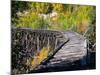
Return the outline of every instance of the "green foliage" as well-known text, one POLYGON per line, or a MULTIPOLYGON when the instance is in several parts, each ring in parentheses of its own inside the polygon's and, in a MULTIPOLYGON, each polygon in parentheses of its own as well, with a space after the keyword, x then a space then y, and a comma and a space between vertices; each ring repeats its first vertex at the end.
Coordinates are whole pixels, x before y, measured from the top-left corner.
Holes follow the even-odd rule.
MULTIPOLYGON (((75 24, 76 26, 75 16, 69 16, 64 14, 60 14, 59 17, 59 21, 62 29, 66 30, 67 29, 74 29, 75 24)), ((70 15, 72 15, 71 13, 70 15)))
POLYGON ((59 12, 61 12, 63 9, 63 4, 58 4, 60 3, 54 4, 56 3, 52 4, 53 10, 59 12))
POLYGON ((32 2, 34 3, 29 3, 29 6, 31 10, 32 11, 36 13, 48 13, 50 9, 51 5, 52 4, 46 3, 42 3, 34 2, 36 3, 32 2))
POLYGON ((43 20, 43 17, 39 17, 38 14, 31 12, 29 13, 25 16, 18 17, 20 18, 16 20, 17 24, 16 23, 16 27, 24 27, 36 29, 43 29, 47 27, 45 26, 49 24, 47 22, 43 20))
POLYGON ((12 12, 11 10, 12 14, 12 17, 17 17, 16 13, 19 11, 27 10, 29 7, 27 2, 21 1, 12 1, 11 4, 11 8, 12 12))
POLYGON ((12 14, 17 16, 13 16, 12 17, 12 25, 15 25, 17 27, 26 27, 36 29, 45 29, 43 28, 47 29, 64 30, 70 29, 74 31, 76 31, 83 34, 92 23, 95 18, 95 6, 74 5, 68 4, 70 5, 66 4, 53 3, 33 2, 29 2, 13 1, 12 4, 12 8, 13 6, 12 11, 13 13, 12 14), (41 17, 40 18, 39 14, 43 14, 48 15, 52 13, 53 11, 57 12, 57 15, 53 17, 48 16, 45 20, 43 16, 41 17), (29 12, 29 13, 24 16, 20 16, 16 15, 17 12, 22 11, 22 13, 24 9, 25 10, 29 12))

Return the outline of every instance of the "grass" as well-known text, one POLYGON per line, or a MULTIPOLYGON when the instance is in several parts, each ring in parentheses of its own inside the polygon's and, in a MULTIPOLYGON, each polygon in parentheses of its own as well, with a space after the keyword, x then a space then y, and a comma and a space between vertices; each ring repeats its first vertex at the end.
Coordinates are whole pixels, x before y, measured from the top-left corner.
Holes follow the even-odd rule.
POLYGON ((37 65, 39 65, 42 61, 48 57, 50 49, 49 51, 48 48, 44 47, 39 51, 41 52, 39 52, 35 55, 31 61, 31 67, 32 69, 37 67, 37 65))

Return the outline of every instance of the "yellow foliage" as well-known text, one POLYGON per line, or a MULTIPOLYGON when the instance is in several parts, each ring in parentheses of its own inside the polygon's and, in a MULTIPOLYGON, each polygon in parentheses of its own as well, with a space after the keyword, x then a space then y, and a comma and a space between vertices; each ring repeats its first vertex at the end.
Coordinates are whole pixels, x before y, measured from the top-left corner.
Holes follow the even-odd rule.
POLYGON ((37 54, 33 59, 31 63, 32 67, 34 68, 39 64, 45 59, 46 59, 49 53, 49 50, 48 49, 44 47, 45 48, 41 48, 43 49, 38 53, 37 54))

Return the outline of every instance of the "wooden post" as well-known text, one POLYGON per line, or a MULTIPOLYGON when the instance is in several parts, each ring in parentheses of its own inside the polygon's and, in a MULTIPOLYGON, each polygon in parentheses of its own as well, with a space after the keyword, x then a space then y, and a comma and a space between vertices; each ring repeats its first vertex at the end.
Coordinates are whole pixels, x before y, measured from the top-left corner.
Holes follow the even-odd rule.
POLYGON ((48 38, 47 45, 49 51, 50 47, 49 36, 48 38))
POLYGON ((37 50, 39 53, 39 36, 37 36, 37 50))
POLYGON ((58 41, 56 37, 55 42, 55 50, 57 47, 57 43, 58 41))

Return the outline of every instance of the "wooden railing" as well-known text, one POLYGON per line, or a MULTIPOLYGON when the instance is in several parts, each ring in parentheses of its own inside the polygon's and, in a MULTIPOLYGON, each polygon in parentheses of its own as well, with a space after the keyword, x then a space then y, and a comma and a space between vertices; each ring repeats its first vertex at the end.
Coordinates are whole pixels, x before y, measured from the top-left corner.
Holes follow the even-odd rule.
MULTIPOLYGON (((63 46, 68 40, 68 38, 64 38, 66 37, 62 34, 63 33, 59 31, 47 30, 36 30, 24 28, 12 28, 12 67, 13 71, 15 69, 19 70, 17 73, 21 70, 22 70, 22 73, 26 73, 30 70, 30 66, 33 66, 31 65, 30 64, 34 56, 36 56, 36 54, 40 52, 43 48, 47 48, 45 49, 50 50, 46 59, 42 59, 44 60, 40 62, 42 63, 46 61, 52 57, 59 49, 60 51, 61 46, 63 46), (27 60, 30 60, 27 66, 26 63, 29 61, 27 60)), ((40 64, 39 62, 38 66, 40 64)))

